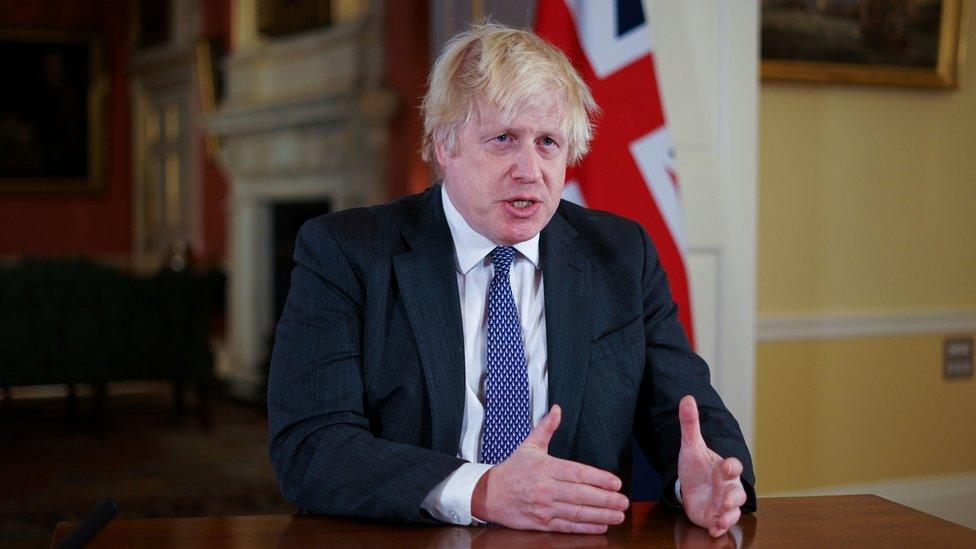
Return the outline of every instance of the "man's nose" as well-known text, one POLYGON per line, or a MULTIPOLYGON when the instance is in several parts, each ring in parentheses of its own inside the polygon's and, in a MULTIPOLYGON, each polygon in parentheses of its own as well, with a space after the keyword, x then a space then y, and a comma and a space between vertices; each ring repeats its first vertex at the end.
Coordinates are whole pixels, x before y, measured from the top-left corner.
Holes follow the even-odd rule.
POLYGON ((528 143, 520 146, 515 153, 514 162, 511 173, 513 178, 518 181, 529 182, 535 182, 541 179, 541 173, 540 160, 536 151, 533 143, 528 143))

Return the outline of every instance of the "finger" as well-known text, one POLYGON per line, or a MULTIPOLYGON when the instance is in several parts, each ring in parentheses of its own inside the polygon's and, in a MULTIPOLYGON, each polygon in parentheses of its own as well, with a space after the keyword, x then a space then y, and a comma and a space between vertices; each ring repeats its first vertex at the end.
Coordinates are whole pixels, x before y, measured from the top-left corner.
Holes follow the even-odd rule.
POLYGON ((738 507, 745 503, 746 496, 741 480, 741 477, 737 475, 730 477, 726 476, 730 467, 732 467, 734 472, 736 465, 741 472, 741 464, 733 458, 728 458, 735 461, 730 464, 728 459, 714 469, 711 480, 712 484, 712 504, 716 511, 720 513, 732 507, 738 507))
POLYGON ((747 499, 746 493, 740 484, 737 490, 734 486, 728 490, 724 498, 722 506, 719 512, 721 513, 733 509, 737 509, 744 505, 747 499))
POLYGON ((731 457, 724 460, 721 464, 719 469, 726 480, 736 480, 742 475, 743 467, 740 461, 733 457, 731 457))
POLYGON ((717 521, 712 527, 723 532, 728 530, 735 524, 737 523, 741 515, 740 509, 736 508, 728 511, 719 516, 717 521))
POLYGON ((625 517, 623 511, 585 505, 573 504, 562 502, 555 502, 553 505, 556 517, 565 519, 571 522, 582 523, 614 525, 622 523, 625 517))
POLYGON ((693 396, 687 395, 681 399, 679 406, 679 417, 682 440, 682 446, 691 446, 700 444, 704 444, 700 430, 699 419, 699 415, 696 402, 693 396))
POLYGON ((622 486, 622 482, 620 478, 611 473, 591 466, 578 463, 569 460, 557 459, 555 465, 551 473, 552 478, 559 481, 589 485, 615 492, 619 491, 622 486))
POLYGON ((550 410, 532 430, 528 436, 523 442, 523 444, 533 446, 545 452, 548 452, 548 446, 552 437, 559 425, 561 418, 561 410, 559 406, 554 404, 550 410))
POLYGON ((576 523, 562 518, 554 518, 545 525, 544 529, 551 531, 569 533, 594 534, 601 534, 606 532, 608 527, 606 524, 576 523))
POLYGON ((726 479, 720 466, 713 468, 711 476, 711 485, 710 508, 715 514, 719 514, 727 510, 726 504, 729 496, 735 492, 742 489, 741 481, 737 479, 726 479))
POLYGON ((606 490, 589 485, 570 482, 559 482, 554 485, 552 493, 552 499, 557 502, 595 507, 619 511, 625 511, 629 506, 629 501, 626 496, 618 492, 606 490))
POLYGON ((723 529, 716 526, 712 526, 714 527, 709 528, 709 535, 714 538, 722 537, 727 531, 727 529, 723 529))

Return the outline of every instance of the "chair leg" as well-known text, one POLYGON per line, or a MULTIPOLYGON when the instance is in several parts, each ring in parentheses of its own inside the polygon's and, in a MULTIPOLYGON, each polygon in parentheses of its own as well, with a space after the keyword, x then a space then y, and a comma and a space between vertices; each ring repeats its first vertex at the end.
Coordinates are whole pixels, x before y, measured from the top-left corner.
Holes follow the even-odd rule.
POLYGON ((78 400, 75 383, 68 383, 67 385, 68 393, 66 399, 66 412, 69 422, 77 419, 79 410, 78 409, 78 400))
POLYGON ((173 380, 173 406, 174 414, 178 420, 182 420, 185 409, 185 397, 183 380, 178 378, 173 380))
POLYGON ((96 422, 100 422, 103 420, 107 391, 107 384, 104 382, 97 382, 93 384, 93 416, 96 422))
POLYGON ((213 425, 211 391, 211 384, 210 380, 203 380, 198 382, 197 388, 199 400, 198 404, 199 408, 198 412, 201 428, 206 431, 210 431, 213 425))

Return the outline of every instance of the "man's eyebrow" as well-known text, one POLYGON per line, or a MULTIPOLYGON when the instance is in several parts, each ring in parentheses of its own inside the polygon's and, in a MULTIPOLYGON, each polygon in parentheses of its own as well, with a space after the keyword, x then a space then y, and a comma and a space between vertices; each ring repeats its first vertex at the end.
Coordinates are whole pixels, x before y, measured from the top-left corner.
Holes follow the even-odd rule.
POLYGON ((558 140, 565 140, 566 136, 564 132, 560 129, 545 128, 539 131, 538 135, 542 135, 557 139, 558 140))
POLYGON ((488 124, 482 133, 487 136, 504 133, 516 134, 531 133, 534 135, 546 135, 555 137, 566 138, 561 128, 540 128, 536 130, 529 131, 529 128, 521 127, 503 123, 488 124))
POLYGON ((495 137, 504 133, 510 133, 510 130, 503 125, 493 125, 489 126, 486 126, 480 133, 481 138, 491 138, 495 137))
POLYGON ((493 120, 480 120, 479 140, 486 141, 503 134, 508 134, 513 137, 529 134, 533 140, 544 137, 551 138, 560 144, 564 144, 569 139, 561 126, 541 127, 535 127, 517 124, 512 120, 506 120, 497 118, 493 120))

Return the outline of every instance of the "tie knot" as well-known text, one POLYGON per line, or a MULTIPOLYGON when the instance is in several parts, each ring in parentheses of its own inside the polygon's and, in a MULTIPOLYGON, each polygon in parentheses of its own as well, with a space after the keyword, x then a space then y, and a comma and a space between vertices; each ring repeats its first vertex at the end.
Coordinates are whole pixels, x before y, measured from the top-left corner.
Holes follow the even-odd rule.
POLYGON ((496 271, 502 271, 507 272, 514 258, 516 251, 514 247, 510 246, 500 246, 493 249, 491 253, 493 265, 495 266, 496 271))

